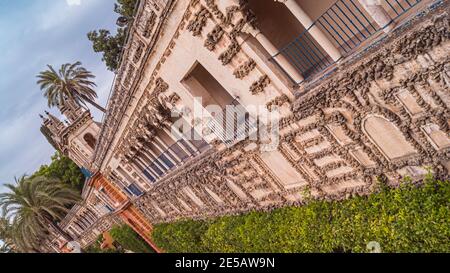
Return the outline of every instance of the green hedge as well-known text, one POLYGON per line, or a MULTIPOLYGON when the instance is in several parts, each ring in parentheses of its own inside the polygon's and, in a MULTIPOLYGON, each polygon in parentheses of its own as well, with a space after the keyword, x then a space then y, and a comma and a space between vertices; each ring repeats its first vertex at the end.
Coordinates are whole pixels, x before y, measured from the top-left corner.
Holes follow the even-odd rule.
POLYGON ((121 245, 124 249, 129 250, 135 253, 154 253, 154 251, 135 231, 130 227, 126 225, 116 226, 111 229, 110 233, 111 237, 121 245))
POLYGON ((269 212, 253 212, 245 215, 224 217, 209 221, 187 221, 157 225, 152 234, 154 242, 167 252, 212 252, 229 253, 244 252, 261 253, 280 252, 284 253, 311 252, 368 252, 367 244, 372 241, 380 243, 383 252, 450 252, 450 182, 434 180, 430 174, 421 186, 415 186, 406 182, 394 189, 381 185, 377 193, 364 197, 355 197, 347 200, 331 202, 321 201, 312 201, 305 206, 284 208, 269 212))

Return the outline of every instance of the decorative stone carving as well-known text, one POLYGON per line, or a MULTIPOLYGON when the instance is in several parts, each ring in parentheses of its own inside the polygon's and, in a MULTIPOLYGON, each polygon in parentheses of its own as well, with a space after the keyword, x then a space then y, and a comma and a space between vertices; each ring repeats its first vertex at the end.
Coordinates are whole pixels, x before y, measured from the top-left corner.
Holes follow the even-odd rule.
POLYGON ((156 14, 152 11, 151 11, 146 20, 143 30, 142 35, 146 38, 150 38, 156 22, 156 14))
POLYGON ((252 59, 250 59, 235 70, 234 73, 233 73, 236 78, 241 79, 245 78, 246 76, 250 74, 250 72, 254 70, 256 66, 256 62, 252 59))
POLYGON ((271 81, 269 77, 266 75, 264 75, 260 77, 259 80, 252 84, 252 85, 250 88, 250 92, 254 95, 264 92, 265 88, 270 85, 271 81))
POLYGON ((138 41, 135 43, 137 43, 133 59, 133 61, 136 65, 141 60, 145 46, 145 45, 142 41, 138 41))
POLYGON ((174 107, 181 99, 181 97, 176 93, 174 93, 170 95, 167 98, 166 103, 167 103, 172 106, 174 107))
POLYGON ((200 36, 203 29, 206 25, 207 21, 211 16, 210 12, 204 7, 202 6, 199 11, 195 13, 194 17, 189 23, 187 26, 187 29, 192 32, 194 36, 200 36))
MULTIPOLYGON (((444 43, 448 44, 449 32, 447 15, 421 27, 411 24, 406 35, 401 32, 393 33, 388 40, 367 52, 349 58, 334 72, 313 86, 305 86, 305 91, 292 105, 293 114, 280 122, 283 133, 277 157, 287 162, 289 173, 299 177, 299 184, 294 179, 283 181, 262 162, 257 148, 248 149, 252 144, 259 145, 246 140, 229 149, 221 150, 212 149, 156 182, 144 196, 134 202, 153 223, 169 222, 184 218, 199 219, 254 210, 268 210, 289 204, 303 205, 301 190, 309 188, 314 198, 330 200, 345 198, 354 194, 366 194, 371 191, 376 177, 385 176, 396 179, 409 172, 420 176, 419 166, 431 166, 437 175, 448 175, 445 164, 449 157, 448 136, 449 108, 442 93, 448 92, 449 58, 436 58, 432 52, 444 43), (425 61, 421 70, 399 73, 403 64, 407 65, 414 61, 418 55, 428 53, 434 61, 425 61), (386 142, 390 136, 396 139, 390 141, 403 148, 402 152, 386 142), (389 136, 375 136, 381 130, 388 130, 389 136), (408 93, 407 98, 396 96, 403 90, 408 93), (372 117, 384 117, 383 121, 366 119, 372 117), (189 187, 189 196, 181 190, 189 187), (419 114, 417 106, 424 110, 419 114), (367 130, 368 126, 376 128, 367 130), (199 203, 204 205, 200 210, 199 203)), ((239 52, 239 61, 247 60, 234 39, 244 24, 255 24, 257 20, 242 0, 239 6, 227 7, 225 12, 211 0, 205 3, 209 11, 201 11, 200 1, 192 1, 167 49, 152 75, 142 100, 138 105, 128 123, 120 146, 115 148, 121 157, 141 163, 139 158, 156 129, 167 125, 165 115, 168 106, 178 102, 180 98, 175 92, 166 97, 169 87, 159 76, 159 70, 177 45, 177 40, 186 25, 194 35, 200 36, 208 18, 217 25, 215 31, 209 33, 205 45, 209 50, 215 50, 220 39, 230 41, 229 48, 219 56, 224 65, 228 65, 239 52)), ((235 78, 244 79, 257 66, 251 59, 234 71, 235 78)), ((265 75, 251 86, 252 94, 261 94, 270 83, 270 79, 265 75)), ((268 109, 289 103, 288 96, 280 96, 266 104, 268 109)), ((116 111, 105 123, 111 136, 115 134, 114 119, 117 115, 116 111)), ((113 102, 120 105, 127 101, 122 98, 134 95, 125 88, 121 97, 113 102)))
POLYGON ((154 91, 152 94, 152 95, 156 97, 160 95, 160 94, 165 92, 169 89, 169 85, 161 78, 157 78, 159 79, 156 79, 154 91))
POLYGON ((220 53, 219 60, 223 63, 221 64, 226 65, 230 63, 234 57, 238 54, 241 49, 239 45, 236 41, 233 40, 229 46, 226 51, 221 54, 220 53))
POLYGON ((224 31, 220 25, 217 25, 207 36, 207 38, 204 45, 208 50, 213 51, 215 48, 216 44, 220 41, 224 34, 224 31))
POLYGON ((367 118, 363 124, 364 130, 389 159, 392 160, 406 156, 417 153, 414 149, 406 140, 402 135, 400 131, 391 123, 387 120, 381 117, 373 116, 367 118))
POLYGON ((287 103, 290 103, 291 101, 288 96, 284 94, 284 95, 276 97, 275 99, 266 104, 267 109, 270 111, 272 111, 274 106, 280 107, 287 103))

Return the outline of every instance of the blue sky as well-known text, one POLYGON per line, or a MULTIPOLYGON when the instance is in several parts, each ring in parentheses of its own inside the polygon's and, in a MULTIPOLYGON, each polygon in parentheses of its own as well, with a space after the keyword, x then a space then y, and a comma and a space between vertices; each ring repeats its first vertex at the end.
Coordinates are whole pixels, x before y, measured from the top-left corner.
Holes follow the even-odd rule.
MULTIPOLYGON (((49 163, 50 156, 55 152, 39 131, 41 121, 38 115, 47 109, 46 101, 42 96, 41 92, 36 84, 36 75, 49 64, 56 66, 69 62, 79 61, 96 75, 97 91, 101 105, 105 105, 109 92, 113 76, 106 68, 101 61, 101 56, 93 52, 90 41, 86 38, 86 33, 92 30, 102 28, 114 30, 117 16, 113 11, 114 0, 0 0, 0 180, 0 192, 2 189, 1 184, 13 182, 15 176, 33 173, 40 165, 49 163)), ((101 120, 101 114, 94 111, 95 120, 101 120)), ((55 108, 49 111, 58 114, 55 108)))

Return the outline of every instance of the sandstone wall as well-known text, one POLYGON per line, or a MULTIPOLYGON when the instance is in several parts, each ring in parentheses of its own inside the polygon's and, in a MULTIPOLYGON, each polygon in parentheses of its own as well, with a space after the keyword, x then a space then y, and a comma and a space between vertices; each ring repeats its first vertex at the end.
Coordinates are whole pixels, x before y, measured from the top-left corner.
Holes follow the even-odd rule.
MULTIPOLYGON (((418 17, 366 51, 340 65, 339 69, 315 86, 306 86, 294 102, 290 103, 292 114, 282 119, 281 144, 277 151, 260 153, 259 143, 243 142, 229 149, 224 149, 217 146, 199 159, 176 171, 157 183, 141 198, 135 201, 135 205, 154 223, 167 222, 183 218, 202 218, 237 213, 254 209, 263 210, 290 204, 302 204, 305 194, 310 193, 313 197, 329 199, 344 198, 354 194, 366 194, 373 190, 377 177, 386 177, 393 185, 403 177, 408 176, 415 180, 420 180, 430 167, 437 176, 446 177, 450 169, 449 107, 450 67, 449 61, 450 43, 449 15, 444 12, 447 8, 447 4, 424 15, 434 18, 418 17)), ((204 45, 213 48, 221 33, 216 29, 204 45)), ((236 75, 247 75, 247 65, 251 71, 254 65, 249 62, 241 71, 237 70, 236 75)), ((280 97, 269 104, 289 104, 289 98, 280 97)), ((201 25, 189 24, 188 28, 193 31, 202 26, 202 20, 193 20, 201 25)), ((229 54, 236 55, 240 49, 229 47, 229 54)), ((261 78, 260 85, 266 86, 271 82, 261 78)), ((223 60, 228 60, 228 52, 220 55, 223 60)), ((199 17, 202 13, 194 13, 189 15, 199 17)))

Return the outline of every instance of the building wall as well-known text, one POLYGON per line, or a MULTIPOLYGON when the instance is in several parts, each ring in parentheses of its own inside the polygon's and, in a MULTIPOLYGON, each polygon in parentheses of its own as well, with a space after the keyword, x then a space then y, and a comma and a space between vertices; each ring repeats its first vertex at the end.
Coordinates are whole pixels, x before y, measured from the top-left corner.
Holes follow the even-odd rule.
MULTIPOLYGON (((195 62, 199 62, 231 93, 236 92, 245 106, 252 103, 289 105, 292 112, 282 119, 281 144, 276 151, 262 153, 259 149, 260 143, 243 142, 229 149, 216 145, 215 150, 155 184, 146 194, 134 202, 154 224, 184 218, 201 218, 242 212, 254 209, 269 209, 290 204, 301 204, 304 197, 303 192, 308 191, 316 198, 339 199, 355 194, 368 194, 375 186, 377 177, 387 177, 393 186, 403 177, 410 176, 414 181, 423 178, 428 165, 437 176, 447 176, 450 167, 448 154, 450 145, 448 125, 449 102, 448 93, 449 74, 448 55, 450 44, 448 40, 449 29, 447 14, 431 19, 418 18, 416 25, 403 27, 380 45, 342 63, 338 71, 309 88, 292 103, 283 97, 282 85, 277 86, 271 78, 254 96, 248 88, 267 72, 258 65, 252 69, 241 79, 234 77, 234 71, 250 60, 248 55, 241 48, 234 48, 233 41, 226 35, 218 41, 214 50, 210 51, 206 46, 207 35, 218 25, 217 13, 200 18, 201 10, 215 7, 201 1, 193 1, 178 33, 173 40, 169 51, 165 56, 160 68, 153 72, 153 77, 163 79, 171 92, 176 92, 181 98, 179 105, 190 106, 190 99, 184 87, 180 82, 195 62), (224 60, 224 52, 229 62, 219 62, 224 60)), ((153 91, 151 81, 146 90, 153 91)))
MULTIPOLYGON (((349 55, 315 80, 296 87, 282 69, 274 63, 266 49, 250 34, 259 27, 278 48, 301 28, 292 25, 283 33, 275 33, 283 27, 270 25, 270 6, 278 3, 253 1, 219 0, 147 0, 141 2, 116 81, 101 129, 90 119, 67 133, 69 156, 81 166, 88 166, 95 175, 90 186, 92 190, 85 197, 86 207, 102 217, 94 217, 83 207, 67 217, 67 228, 76 233, 84 247, 115 223, 127 223, 158 251, 151 241, 152 225, 186 218, 195 219, 240 213, 252 210, 267 210, 282 206, 303 204, 306 196, 324 199, 341 199, 357 194, 368 194, 376 187, 378 178, 385 178, 393 187, 406 175, 417 182, 430 170, 440 177, 447 177, 450 169, 449 106, 450 67, 448 57, 450 51, 448 1, 440 2, 386 36, 377 36, 370 46, 349 55), (246 140, 228 147, 204 124, 194 118, 194 95, 201 95, 205 99, 203 106, 215 101, 223 107, 232 100, 245 107, 253 118, 263 117, 261 113, 251 109, 258 105, 271 113, 277 105, 280 116, 280 144, 273 150, 267 150, 267 140, 246 140), (171 126, 180 120, 204 135, 203 141, 191 142, 171 130, 171 126), (98 140, 94 151, 82 137, 88 131, 98 140), (98 210, 97 203, 107 204, 115 211, 108 216, 98 210), (178 121, 171 113, 174 109, 184 113, 178 121), (73 226, 77 220, 84 228, 73 226), (188 155, 182 161, 176 155, 188 155), (159 168, 164 171, 161 176, 155 170, 159 168), (174 144, 178 151, 169 149, 174 144)), ((314 19, 332 2, 322 0, 319 6, 308 0, 298 0, 299 5, 314 19)), ((282 5, 277 16, 287 11, 282 5)), ((285 22, 294 19, 286 14, 285 22)))
POLYGON ((84 125, 79 128, 69 136, 68 141, 68 147, 69 157, 74 158, 74 160, 78 165, 89 169, 94 153, 94 149, 88 144, 84 138, 86 134, 90 134, 92 136, 96 139, 98 138, 100 131, 100 126, 91 119, 84 124, 84 125))
MULTIPOLYGON (((131 201, 152 224, 172 221, 183 218, 202 218, 242 212, 255 209, 262 210, 293 204, 302 204, 306 192, 319 199, 340 199, 356 194, 367 194, 374 189, 378 177, 385 177, 393 186, 405 175, 417 181, 424 177, 428 165, 437 176, 447 176, 450 168, 449 157, 449 75, 448 54, 450 46, 448 16, 441 11, 449 6, 447 1, 436 9, 429 10, 382 39, 363 51, 347 57, 317 81, 303 84, 296 90, 281 69, 269 61, 270 56, 255 39, 248 35, 250 29, 256 27, 258 18, 243 1, 222 1, 204 0, 182 1, 148 1, 142 2, 118 76, 96 150, 93 166, 107 177, 116 171, 119 164, 128 166, 136 182, 145 185, 146 194, 131 201), (262 151, 263 142, 246 140, 228 149, 212 134, 204 138, 212 147, 154 181, 149 181, 141 171, 145 151, 155 144, 155 131, 169 132, 174 121, 167 112, 174 109, 190 109, 181 118, 189 123, 196 124, 193 115, 193 95, 199 90, 189 84, 189 75, 199 76, 207 74, 193 69, 200 64, 217 82, 201 79, 196 83, 199 87, 219 85, 233 98, 245 107, 262 106, 269 111, 279 105, 281 116, 280 146, 274 151, 262 151)), ((322 7, 312 12, 312 1, 299 1, 301 6, 314 18, 322 7)), ((249 111, 255 118, 259 113, 249 111)))

